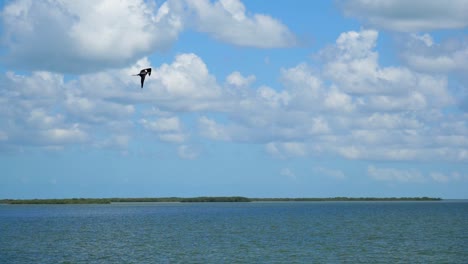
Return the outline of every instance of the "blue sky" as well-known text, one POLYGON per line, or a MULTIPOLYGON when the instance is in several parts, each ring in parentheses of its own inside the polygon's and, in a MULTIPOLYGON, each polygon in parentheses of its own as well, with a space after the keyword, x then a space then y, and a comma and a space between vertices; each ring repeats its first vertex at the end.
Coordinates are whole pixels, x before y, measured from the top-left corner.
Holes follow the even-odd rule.
POLYGON ((239 195, 251 197, 424 196, 448 198, 468 198, 468 39, 467 1, 409 1, 391 0, 287 1, 191 0, 145 1, 138 0, 106 1, 19 1, 1 1, 0 92, 0 198, 125 197, 147 197, 221 195, 239 195), (140 90, 138 77, 130 76, 145 67, 153 67, 153 74, 147 77, 144 88, 140 90))

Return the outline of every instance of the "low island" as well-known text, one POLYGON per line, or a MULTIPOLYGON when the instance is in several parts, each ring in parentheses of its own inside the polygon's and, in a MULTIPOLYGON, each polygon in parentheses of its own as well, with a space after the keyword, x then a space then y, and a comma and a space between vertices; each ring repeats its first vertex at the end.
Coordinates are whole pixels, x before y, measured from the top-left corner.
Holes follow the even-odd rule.
POLYGON ((201 197, 184 198, 178 197, 144 198, 77 198, 55 199, 6 199, 0 200, 0 204, 102 204, 144 202, 178 202, 182 203, 205 202, 319 202, 348 201, 352 202, 357 201, 438 201, 442 200, 441 198, 421 197, 389 197, 385 198, 371 197, 341 197, 319 198, 250 198, 239 196, 203 196, 201 197))

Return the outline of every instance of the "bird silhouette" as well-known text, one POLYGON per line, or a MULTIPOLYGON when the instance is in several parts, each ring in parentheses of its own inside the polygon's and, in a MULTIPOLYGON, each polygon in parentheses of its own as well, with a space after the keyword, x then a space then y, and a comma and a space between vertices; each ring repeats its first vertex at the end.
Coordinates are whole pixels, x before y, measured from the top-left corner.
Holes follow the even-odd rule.
POLYGON ((144 81, 147 74, 150 76, 151 74, 152 69, 150 68, 145 68, 147 69, 142 69, 139 74, 132 75, 135 76, 140 76, 141 80, 141 88, 143 88, 144 81))

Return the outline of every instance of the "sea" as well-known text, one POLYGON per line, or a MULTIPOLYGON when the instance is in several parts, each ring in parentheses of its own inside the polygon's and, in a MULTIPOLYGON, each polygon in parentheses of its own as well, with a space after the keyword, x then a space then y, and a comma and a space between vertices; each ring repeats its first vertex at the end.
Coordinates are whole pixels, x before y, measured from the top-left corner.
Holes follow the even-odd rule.
POLYGON ((443 201, 407 202, 258 202, 236 203, 116 203, 103 205, 0 205, 0 263, 248 263, 468 263, 468 200, 444 200, 443 201))

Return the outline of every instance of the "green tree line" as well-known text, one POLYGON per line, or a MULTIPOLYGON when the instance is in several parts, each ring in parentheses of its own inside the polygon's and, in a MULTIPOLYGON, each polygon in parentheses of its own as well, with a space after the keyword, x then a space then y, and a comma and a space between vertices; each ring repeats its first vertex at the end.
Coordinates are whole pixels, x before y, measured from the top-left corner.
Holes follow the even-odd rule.
POLYGON ((316 202, 337 201, 438 201, 442 200, 441 198, 421 197, 388 197, 384 198, 370 197, 342 197, 320 198, 250 198, 239 196, 202 196, 200 197, 185 198, 177 197, 143 198, 77 198, 55 199, 6 199, 0 200, 0 204, 99 204, 122 203, 145 202, 277 202, 282 201, 286 202, 291 201, 316 202))

